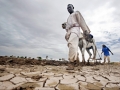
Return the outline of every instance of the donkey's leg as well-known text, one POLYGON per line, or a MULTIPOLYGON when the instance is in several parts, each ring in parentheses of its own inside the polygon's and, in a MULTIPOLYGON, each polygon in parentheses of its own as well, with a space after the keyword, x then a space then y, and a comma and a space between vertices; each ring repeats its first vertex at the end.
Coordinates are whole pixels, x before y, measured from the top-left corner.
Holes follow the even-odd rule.
POLYGON ((80 48, 80 49, 82 56, 82 63, 85 64, 85 60, 84 53, 86 51, 82 48, 80 48))
POLYGON ((96 50, 97 52, 96 47, 94 44, 92 49, 93 51, 93 57, 94 63, 97 63, 96 56, 96 50))
POLYGON ((85 65, 85 59, 84 54, 85 50, 83 48, 82 51, 82 61, 85 65))
POLYGON ((81 49, 83 63, 85 64, 85 52, 87 44, 85 39, 83 39, 83 46, 82 51, 81 49))
POLYGON ((82 47, 80 47, 80 49, 82 56, 82 63, 84 63, 85 62, 84 53, 82 50, 82 47))
POLYGON ((87 61, 88 61, 88 63, 89 65, 89 61, 92 55, 90 51, 90 49, 86 48, 87 53, 88 51, 89 57, 87 61))
POLYGON ((96 62, 97 63, 96 57, 97 51, 97 49, 94 38, 93 41, 93 46, 92 44, 93 49, 92 47, 93 52, 93 56, 94 64, 96 62))

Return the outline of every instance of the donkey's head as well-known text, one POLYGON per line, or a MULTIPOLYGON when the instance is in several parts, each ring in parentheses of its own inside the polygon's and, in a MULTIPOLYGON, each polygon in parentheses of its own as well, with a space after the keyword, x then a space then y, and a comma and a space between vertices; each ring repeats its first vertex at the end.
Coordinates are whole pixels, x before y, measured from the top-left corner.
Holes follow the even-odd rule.
POLYGON ((68 22, 64 22, 62 25, 62 28, 65 29, 66 29, 67 23, 68 22))
POLYGON ((88 34, 86 39, 87 39, 88 42, 93 43, 93 35, 92 34, 88 34))

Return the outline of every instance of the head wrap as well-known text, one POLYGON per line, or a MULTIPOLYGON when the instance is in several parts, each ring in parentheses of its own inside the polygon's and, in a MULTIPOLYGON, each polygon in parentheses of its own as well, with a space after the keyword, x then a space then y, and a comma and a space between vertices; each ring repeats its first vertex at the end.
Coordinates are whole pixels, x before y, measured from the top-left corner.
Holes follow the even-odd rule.
POLYGON ((68 4, 68 6, 72 6, 74 10, 74 6, 72 4, 68 4))

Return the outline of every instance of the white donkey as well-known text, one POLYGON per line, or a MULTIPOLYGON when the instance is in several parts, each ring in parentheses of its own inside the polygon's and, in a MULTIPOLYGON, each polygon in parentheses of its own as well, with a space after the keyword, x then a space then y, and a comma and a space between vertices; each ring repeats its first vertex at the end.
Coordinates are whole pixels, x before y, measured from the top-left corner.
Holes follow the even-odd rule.
MULTIPOLYGON (((89 57, 87 61, 89 61, 90 60, 92 55, 90 51, 91 48, 93 52, 93 59, 94 61, 96 57, 96 53, 97 49, 96 47, 94 38, 90 36, 89 35, 85 38, 81 32, 81 34, 79 40, 79 45, 78 45, 80 49, 82 56, 82 62, 85 63, 85 57, 84 54, 86 49, 87 53, 88 51, 89 57)), ((66 32, 65 39, 68 40, 69 38, 70 32, 66 30, 67 34, 66 32)), ((67 23, 66 22, 62 24, 62 28, 65 29, 66 29, 67 23)))
POLYGON ((86 37, 87 38, 83 37, 83 36, 82 32, 80 36, 81 36, 79 39, 79 45, 78 45, 80 49, 82 56, 82 62, 85 63, 85 54, 84 56, 85 50, 88 52, 89 56, 88 61, 87 59, 88 63, 90 59, 93 59, 95 62, 96 56, 96 52, 97 50, 94 38, 91 36, 91 34, 86 37), (92 49, 93 53, 93 58, 91 58, 92 54, 91 55, 90 49, 92 49))

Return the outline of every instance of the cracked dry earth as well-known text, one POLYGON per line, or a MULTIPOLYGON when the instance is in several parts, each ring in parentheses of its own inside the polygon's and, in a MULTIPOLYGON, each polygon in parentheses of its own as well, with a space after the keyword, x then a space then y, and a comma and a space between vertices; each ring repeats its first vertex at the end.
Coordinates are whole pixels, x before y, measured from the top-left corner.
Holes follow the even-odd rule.
POLYGON ((0 65, 0 90, 120 90, 120 65, 103 65, 91 66, 75 67, 75 70, 65 70, 66 66, 52 66, 48 65, 44 66, 38 65, 13 65, 15 66, 7 65, 0 65))

